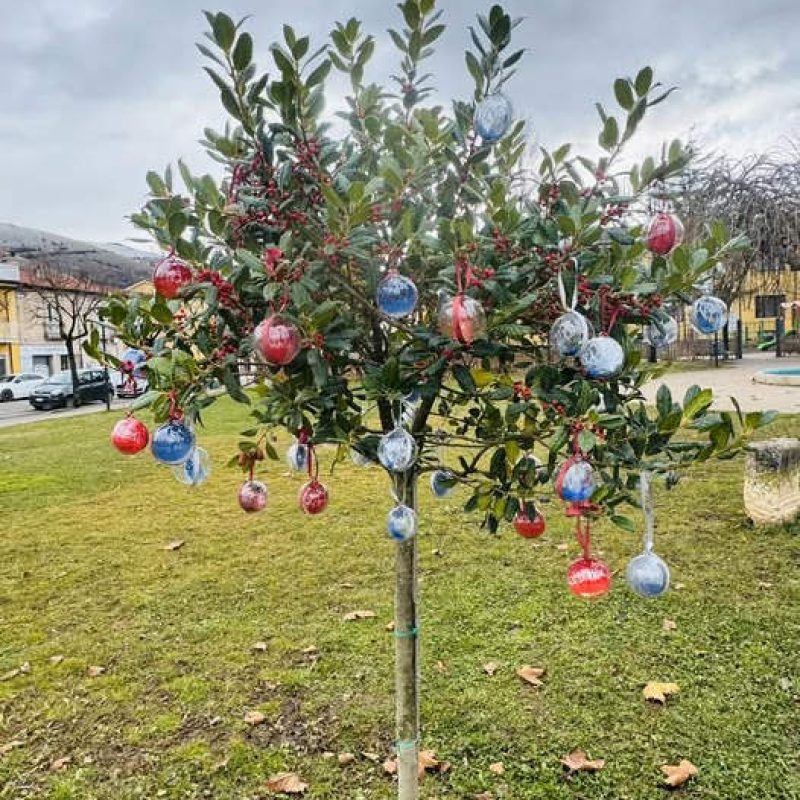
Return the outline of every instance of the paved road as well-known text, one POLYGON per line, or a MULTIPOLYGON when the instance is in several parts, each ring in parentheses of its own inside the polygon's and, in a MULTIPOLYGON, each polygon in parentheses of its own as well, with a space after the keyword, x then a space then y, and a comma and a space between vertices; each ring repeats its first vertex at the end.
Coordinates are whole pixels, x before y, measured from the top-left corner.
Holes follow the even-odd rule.
MULTIPOLYGON (((56 419, 105 411, 105 404, 101 402, 93 402, 76 409, 68 407, 64 409, 56 409, 49 411, 38 411, 32 408, 27 400, 17 400, 0 404, 0 428, 21 424, 33 423, 41 421, 56 419)), ((120 409, 125 407, 125 403, 115 400, 112 404, 112 409, 120 409)))

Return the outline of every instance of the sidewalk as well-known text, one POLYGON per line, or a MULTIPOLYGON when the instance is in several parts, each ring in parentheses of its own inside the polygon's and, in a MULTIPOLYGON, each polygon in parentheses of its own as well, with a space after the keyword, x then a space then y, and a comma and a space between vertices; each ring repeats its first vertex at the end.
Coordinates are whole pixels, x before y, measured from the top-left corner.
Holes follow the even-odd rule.
POLYGON ((677 400, 682 400, 685 391, 694 384, 714 390, 715 400, 714 407, 725 410, 734 409, 729 396, 735 396, 743 411, 761 411, 771 409, 786 413, 800 413, 800 387, 760 384, 752 381, 752 376, 763 369, 794 367, 800 368, 800 359, 792 357, 778 359, 774 356, 760 354, 746 354, 742 360, 722 362, 719 368, 714 368, 713 363, 700 369, 692 368, 697 362, 687 362, 688 369, 671 373, 645 386, 644 393, 650 402, 654 402, 658 388, 661 384, 666 384, 677 400))

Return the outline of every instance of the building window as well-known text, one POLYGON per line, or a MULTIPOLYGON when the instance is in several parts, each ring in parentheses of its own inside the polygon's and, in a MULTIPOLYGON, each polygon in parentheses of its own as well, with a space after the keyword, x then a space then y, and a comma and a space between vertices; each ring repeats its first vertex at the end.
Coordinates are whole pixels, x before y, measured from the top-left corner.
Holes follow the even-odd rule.
POLYGON ((61 371, 67 371, 69 368, 69 361, 67 355, 60 355, 60 367, 61 371))
POLYGON ((780 305, 785 301, 785 295, 759 295, 755 297, 755 314, 757 319, 772 318, 782 316, 783 310, 780 305))

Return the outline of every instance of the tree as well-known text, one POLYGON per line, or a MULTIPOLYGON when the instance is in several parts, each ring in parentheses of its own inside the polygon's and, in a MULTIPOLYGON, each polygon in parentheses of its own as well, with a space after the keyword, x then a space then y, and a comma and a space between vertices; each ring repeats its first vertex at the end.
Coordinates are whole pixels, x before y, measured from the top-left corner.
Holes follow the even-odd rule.
POLYGON ((96 314, 106 293, 87 275, 81 272, 67 273, 49 265, 37 265, 26 277, 26 288, 37 298, 33 313, 35 318, 57 326, 59 337, 64 343, 73 385, 73 404, 77 407, 80 403, 76 354, 76 348, 89 332, 89 318, 96 314))
MULTIPOLYGON (((536 515, 535 496, 569 460, 592 465, 598 485, 590 500, 570 505, 585 536, 585 520, 607 514, 624 529, 636 528, 621 507, 635 504, 640 470, 673 478, 674 469, 716 455, 736 453, 746 433, 765 421, 761 416, 709 412, 712 392, 693 387, 680 404, 662 389, 655 412, 646 409, 640 389, 652 372, 640 359, 640 326, 663 324, 663 300, 690 288, 729 251, 724 231, 717 226, 697 250, 682 245, 669 257, 646 259, 641 227, 625 210, 645 197, 652 184, 679 174, 688 161, 680 142, 672 143, 665 158, 620 171, 617 158, 647 113, 668 95, 648 67, 613 84, 618 112, 601 107, 600 158, 571 157, 569 144, 540 152, 538 194, 528 197, 518 173, 526 146, 523 122, 511 122, 496 140, 485 118, 487 98, 501 118, 508 110, 499 92, 524 54, 509 45, 517 24, 497 5, 471 29, 465 67, 475 83, 472 98, 455 101, 450 112, 433 102, 432 76, 423 69, 445 27, 431 0, 400 2, 403 28, 388 32, 401 57, 392 92, 364 78, 376 43, 355 18, 334 26, 330 44, 312 49, 309 39, 285 24, 282 41, 269 47, 278 77, 257 72, 252 36, 223 13, 207 14, 210 30, 200 50, 233 123, 220 132, 205 128, 205 148, 226 173, 222 185, 178 162, 185 192, 176 190, 171 169, 146 176, 153 196, 133 221, 155 237, 182 283, 175 299, 113 299, 103 311, 129 345, 144 349, 151 389, 138 405, 149 405, 159 423, 181 412, 196 423, 214 398, 210 386, 221 381, 234 401, 253 404, 253 427, 244 433, 235 461, 251 472, 264 453, 278 459, 267 433, 281 426, 297 436, 336 462, 351 451, 385 464, 380 444, 400 426, 413 437, 417 458, 390 474, 399 503, 415 510, 419 475, 439 471, 439 479, 469 489, 466 505, 493 532, 520 513, 536 515), (624 356, 605 379, 590 377, 576 358, 553 358, 547 343, 561 296, 602 334, 592 345, 624 356), (350 81, 342 133, 322 120, 326 77, 334 67, 350 81), (375 302, 389 275, 413 312, 375 302), (262 373, 253 392, 243 392, 239 372, 253 362, 262 373), (280 326, 281 353, 264 352, 265 326, 280 326), (459 455, 454 463, 440 464, 441 444, 459 455), (701 432, 685 441, 675 440, 683 424, 701 432), (393 271, 413 280, 418 296, 393 271), (623 177, 633 187, 630 194, 619 189, 623 177)), ((417 798, 419 707, 417 548, 414 536, 397 544, 395 634, 399 797, 417 798)))
POLYGON ((687 173, 681 193, 681 211, 687 223, 688 237, 701 236, 708 219, 714 219, 725 223, 730 230, 736 231, 747 237, 750 246, 731 254, 714 274, 715 292, 729 304, 740 297, 745 290, 747 275, 754 269, 762 272, 765 278, 771 277, 777 294, 780 283, 780 275, 788 267, 794 270, 800 269, 800 165, 797 142, 790 142, 784 150, 752 155, 736 160, 723 156, 707 157, 687 173))

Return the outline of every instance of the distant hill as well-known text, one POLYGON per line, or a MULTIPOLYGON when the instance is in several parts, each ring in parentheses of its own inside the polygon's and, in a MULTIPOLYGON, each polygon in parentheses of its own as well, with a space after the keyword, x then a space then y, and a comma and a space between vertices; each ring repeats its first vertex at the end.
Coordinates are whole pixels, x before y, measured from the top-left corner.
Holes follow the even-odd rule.
POLYGON ((85 274, 98 284, 115 288, 122 288, 152 276, 153 263, 158 259, 158 255, 119 244, 101 244, 82 241, 40 230, 0 222, 0 251, 52 267, 69 274, 85 274))

